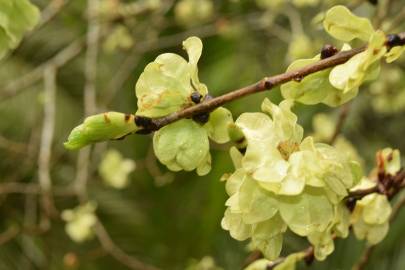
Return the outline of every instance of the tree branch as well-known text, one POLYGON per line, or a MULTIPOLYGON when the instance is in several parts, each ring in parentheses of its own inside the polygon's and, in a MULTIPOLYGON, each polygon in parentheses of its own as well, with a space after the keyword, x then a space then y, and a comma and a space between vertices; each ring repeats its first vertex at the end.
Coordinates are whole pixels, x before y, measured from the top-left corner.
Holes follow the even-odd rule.
POLYGON ((102 223, 99 220, 95 227, 95 231, 98 238, 104 250, 113 257, 117 260, 131 269, 138 270, 159 270, 155 266, 148 265, 142 262, 136 258, 127 254, 123 251, 117 246, 115 244, 110 237, 102 223))
POLYGON ((50 166, 52 143, 54 134, 55 122, 56 91, 56 68, 50 64, 44 71, 44 89, 45 94, 44 107, 44 113, 39 154, 38 163, 38 170, 39 184, 43 195, 42 200, 42 205, 47 215, 49 215, 55 212, 55 207, 53 206, 52 191, 52 183, 50 173, 50 166))
MULTIPOLYGON (((164 126, 184 118, 190 118, 194 115, 214 110, 214 109, 234 100, 253 94, 269 90, 277 86, 293 80, 300 81, 306 76, 347 62, 350 58, 366 49, 366 45, 355 49, 340 52, 335 55, 299 69, 287 72, 270 77, 266 77, 259 81, 251 85, 229 92, 225 94, 203 102, 185 109, 160 118, 150 119, 149 124, 144 129, 142 133, 156 131, 164 126)), ((403 45, 405 42, 405 32, 397 34, 403 45)))
POLYGON ((0 97, 0 102, 7 100, 7 99, 17 95, 25 88, 32 85, 37 82, 42 78, 44 71, 48 66, 54 66, 56 69, 64 65, 78 55, 81 51, 83 47, 83 40, 76 40, 70 44, 65 48, 53 57, 44 63, 35 68, 35 69, 2 87, 0 97))
MULTIPOLYGON (((97 11, 99 7, 99 0, 87 0, 87 15, 88 21, 87 27, 86 44, 85 67, 84 74, 85 78, 84 95, 84 111, 86 117, 96 112, 96 80, 97 70, 98 46, 100 35, 100 28, 99 19, 97 15, 97 11)), ((77 174, 74 183, 76 191, 79 195, 81 201, 86 200, 86 187, 88 179, 89 167, 91 151, 91 148, 81 149, 79 153, 77 161, 77 174)))

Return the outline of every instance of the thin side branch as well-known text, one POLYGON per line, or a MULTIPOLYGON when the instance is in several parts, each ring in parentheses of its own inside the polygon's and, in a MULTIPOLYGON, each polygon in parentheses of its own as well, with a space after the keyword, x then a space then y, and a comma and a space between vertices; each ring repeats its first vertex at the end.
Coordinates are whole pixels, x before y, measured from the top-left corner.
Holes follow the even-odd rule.
POLYGON ((117 260, 126 266, 131 269, 138 270, 159 270, 155 267, 142 262, 136 258, 127 254, 117 246, 115 244, 109 235, 102 223, 99 220, 95 227, 96 235, 102 246, 105 251, 117 260))
POLYGON ((75 57, 80 53, 83 48, 83 44, 82 40, 76 40, 69 45, 53 57, 44 63, 40 65, 33 70, 17 79, 7 84, 1 89, 0 98, 0 102, 4 101, 8 99, 21 93, 21 90, 26 88, 34 84, 39 81, 42 77, 45 69, 49 66, 54 66, 56 69, 64 65, 75 57))
MULTIPOLYGON (((86 116, 96 113, 96 78, 97 70, 98 46, 100 35, 100 26, 97 11, 99 7, 99 0, 87 0, 88 26, 86 40, 87 48, 85 58, 85 69, 84 74, 85 78, 84 95, 84 111, 86 116)), ((77 162, 77 172, 75 182, 76 191, 80 194, 81 200, 85 200, 86 188, 88 178, 91 149, 87 148, 80 151, 77 162)))
POLYGON ((43 127, 42 125, 41 142, 39 151, 38 166, 38 174, 40 187, 43 194, 42 203, 45 211, 49 214, 53 211, 54 207, 53 206, 52 191, 51 193, 52 185, 50 171, 51 152, 54 133, 55 123, 56 90, 56 70, 54 66, 48 66, 44 71, 44 85, 45 91, 44 110, 43 127))
POLYGON ((41 28, 49 22, 62 10, 65 5, 69 3, 70 0, 52 0, 48 5, 41 13, 41 17, 35 29, 37 29, 41 28))

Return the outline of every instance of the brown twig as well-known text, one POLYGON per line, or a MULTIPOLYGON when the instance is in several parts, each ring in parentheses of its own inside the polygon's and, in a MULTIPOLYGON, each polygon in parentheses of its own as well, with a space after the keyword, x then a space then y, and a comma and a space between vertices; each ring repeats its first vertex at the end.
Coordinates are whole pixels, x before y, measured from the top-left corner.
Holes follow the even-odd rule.
POLYGON ((366 189, 361 189, 350 191, 348 196, 346 197, 349 198, 357 198, 355 199, 361 198, 369 194, 374 193, 379 191, 379 189, 377 185, 374 186, 366 189))
POLYGON ((25 154, 28 147, 28 145, 23 143, 13 141, 6 138, 1 135, 0 136, 0 148, 3 148, 7 150, 16 154, 25 154))
POLYGON ((0 234, 0 246, 6 243, 11 240, 19 234, 20 230, 15 226, 10 226, 6 231, 0 234))
POLYGON ((353 268, 353 270, 361 270, 365 269, 366 266, 369 260, 371 255, 375 248, 375 246, 370 246, 366 248, 361 256, 360 260, 359 261, 353 268))
MULTIPOLYGON (((177 112, 175 112, 167 116, 155 119, 142 119, 147 121, 147 125, 145 125, 142 133, 146 133, 158 130, 164 126, 184 118, 190 118, 194 115, 210 111, 227 103, 246 96, 272 89, 274 87, 293 80, 300 81, 306 76, 313 73, 333 67, 346 62, 355 55, 365 50, 366 46, 353 49, 335 54, 335 55, 299 69, 287 72, 270 77, 266 77, 259 81, 251 85, 229 92, 225 94, 198 104, 177 112)), ((405 42, 405 32, 397 34, 401 41, 401 42, 405 42)))

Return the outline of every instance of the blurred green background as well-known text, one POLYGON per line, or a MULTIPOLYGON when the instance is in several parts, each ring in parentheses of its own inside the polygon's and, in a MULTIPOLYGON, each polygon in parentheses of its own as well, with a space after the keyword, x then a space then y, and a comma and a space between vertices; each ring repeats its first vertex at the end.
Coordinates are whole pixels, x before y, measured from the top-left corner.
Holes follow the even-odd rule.
MULTIPOLYGON (((319 14, 335 4, 343 3, 357 14, 371 18, 375 24, 393 31, 404 31, 404 4, 402 0, 382 1, 308 1, 186 0, 180 1, 160 0, 93 0, 97 6, 93 15, 89 14, 88 0, 32 0, 42 12, 40 23, 33 31, 28 33, 19 46, 0 62, 0 209, 0 269, 128 269, 102 248, 97 237, 82 243, 73 242, 65 233, 65 223, 57 213, 49 219, 42 208, 41 196, 34 190, 38 182, 38 158, 44 114, 44 96, 43 67, 67 48, 75 49, 77 53, 57 68, 55 131, 52 147, 50 169, 57 212, 76 207, 80 201, 68 192, 76 177, 78 152, 64 150, 63 144, 72 128, 84 119, 83 96, 85 84, 86 39, 89 18, 95 18, 100 31, 95 82, 97 108, 99 112, 111 110, 133 113, 137 110, 134 86, 145 65, 164 52, 173 52, 185 56, 180 43, 189 36, 195 35, 201 37, 205 46, 199 65, 200 80, 207 85, 211 94, 216 96, 252 83, 265 76, 283 72, 291 61, 297 58, 312 57, 319 52, 322 45, 331 41, 319 25, 319 14), (10 183, 17 183, 17 187, 10 188, 10 183)), ((248 255, 247 242, 234 241, 220 225, 227 197, 220 175, 233 170, 227 150, 229 145, 212 145, 213 167, 208 175, 199 178, 194 172, 171 173, 157 162, 151 150, 151 136, 132 135, 124 140, 98 144, 92 147, 87 189, 89 198, 97 203, 97 215, 117 247, 142 261, 164 269, 215 269, 191 266, 206 256, 211 256, 222 269, 240 269, 248 255), (136 161, 136 170, 129 175, 129 185, 121 190, 104 184, 98 168, 103 156, 108 149, 116 149, 126 158, 136 161)), ((364 160, 366 172, 374 167, 374 155, 377 150, 389 146, 405 151, 405 58, 388 67, 383 67, 378 83, 363 86, 357 98, 350 102, 349 113, 343 129, 344 136, 350 140, 364 160)), ((402 211, 393 223, 386 239, 377 246, 366 269, 383 269, 402 270, 405 266, 405 211, 402 211)), ((362 254, 365 244, 351 237, 345 240, 336 240, 336 251, 324 262, 315 262, 309 267, 300 264, 298 269, 350 269, 362 254)), ((259 110, 264 96, 276 102, 281 100, 278 88, 268 93, 258 94, 227 104, 236 119, 242 112, 259 110)), ((312 118, 318 113, 327 113, 333 120, 338 118, 340 110, 321 105, 305 106, 297 104, 294 109, 307 135, 312 132, 312 118)), ((290 234, 284 244, 283 255, 307 247, 306 241, 290 234)))

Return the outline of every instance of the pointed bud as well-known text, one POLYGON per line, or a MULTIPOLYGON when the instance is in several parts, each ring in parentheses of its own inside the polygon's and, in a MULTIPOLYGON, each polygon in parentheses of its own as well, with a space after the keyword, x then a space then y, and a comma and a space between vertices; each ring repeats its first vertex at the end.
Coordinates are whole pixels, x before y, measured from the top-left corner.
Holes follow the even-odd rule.
POLYGON ((94 115, 86 118, 83 123, 72 130, 68 138, 67 142, 64 143, 65 148, 72 150, 78 149, 92 143, 114 139, 119 139, 138 130, 139 129, 134 122, 134 115, 115 112, 107 112, 100 114, 94 115))
POLYGON ((228 133, 231 141, 235 143, 237 148, 239 149, 243 149, 246 148, 247 144, 247 141, 245 137, 243 132, 240 127, 233 123, 231 123, 228 127, 228 133))

